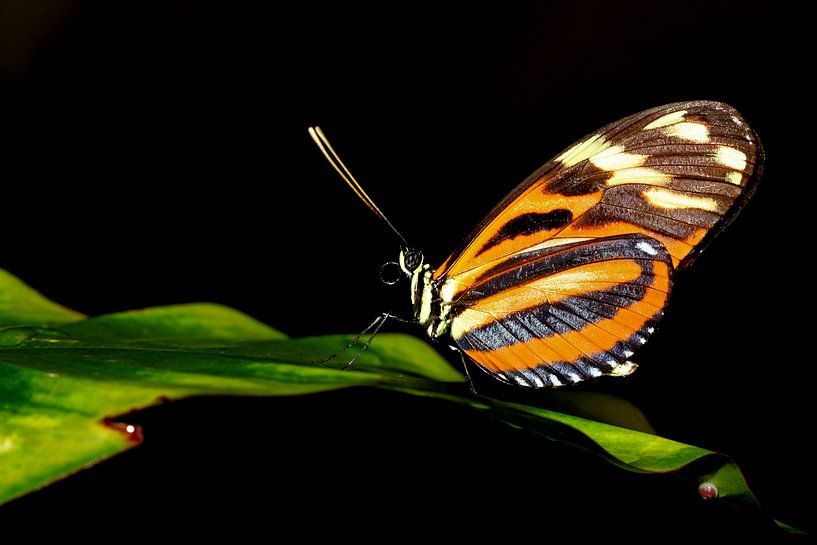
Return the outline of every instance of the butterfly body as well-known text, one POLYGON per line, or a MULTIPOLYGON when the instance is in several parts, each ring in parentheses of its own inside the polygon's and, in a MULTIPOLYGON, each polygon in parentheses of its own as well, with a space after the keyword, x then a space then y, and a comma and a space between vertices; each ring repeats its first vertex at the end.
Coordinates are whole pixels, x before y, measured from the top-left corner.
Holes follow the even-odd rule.
POLYGON ((561 386, 604 375, 626 375, 637 367, 629 359, 654 331, 668 301, 673 273, 697 256, 707 239, 726 225, 751 194, 760 171, 762 153, 756 135, 734 108, 718 102, 695 101, 668 105, 636 114, 600 129, 557 155, 510 193, 438 269, 431 268, 418 250, 401 251, 400 266, 411 281, 411 297, 416 318, 434 340, 446 336, 478 366, 503 382, 534 388, 561 386))
POLYGON ((410 279, 411 300, 415 318, 420 325, 425 328, 429 336, 433 339, 441 338, 450 332, 452 317, 453 302, 450 298, 450 289, 446 288, 445 282, 434 280, 434 270, 425 262, 421 251, 414 249, 409 249, 400 252, 398 263, 403 271, 410 279))

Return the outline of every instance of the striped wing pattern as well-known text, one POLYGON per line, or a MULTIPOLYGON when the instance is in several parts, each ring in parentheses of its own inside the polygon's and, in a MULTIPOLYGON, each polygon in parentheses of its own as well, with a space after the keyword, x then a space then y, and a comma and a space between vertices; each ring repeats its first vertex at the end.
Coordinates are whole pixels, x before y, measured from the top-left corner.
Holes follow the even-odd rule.
POLYGON ((687 259, 704 237, 748 197, 760 170, 760 146, 754 132, 735 109, 725 104, 705 100, 667 105, 642 112, 613 123, 584 138, 541 167, 504 199, 435 273, 435 279, 455 279, 466 285, 475 270, 553 238, 599 237, 640 232, 660 240, 668 250, 676 267, 687 259))
POLYGON ((604 374, 629 374, 635 367, 628 359, 638 347, 645 343, 663 312, 670 290, 671 259, 660 242, 640 234, 632 234, 530 251, 518 257, 510 267, 499 267, 486 273, 453 304, 452 337, 473 361, 502 380, 525 386, 537 387, 558 386, 577 382, 604 374))
POLYGON ((531 387, 560 386, 604 374, 627 374, 636 367, 627 360, 653 331, 666 303, 673 271, 689 263, 710 237, 726 224, 750 195, 760 172, 762 153, 756 135, 733 107, 717 102, 699 101, 672 104, 644 111, 607 126, 579 141, 535 172, 497 206, 433 276, 444 304, 450 305, 451 337, 479 366, 505 381, 531 387))

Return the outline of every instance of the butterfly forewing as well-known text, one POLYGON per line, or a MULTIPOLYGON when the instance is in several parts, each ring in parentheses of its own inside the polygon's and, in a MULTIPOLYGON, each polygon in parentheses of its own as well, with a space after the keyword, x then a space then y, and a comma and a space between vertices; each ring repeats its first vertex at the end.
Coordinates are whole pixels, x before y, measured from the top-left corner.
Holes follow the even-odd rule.
POLYGON ((634 368, 628 359, 653 331, 666 303, 673 270, 685 264, 700 250, 703 241, 725 224, 749 195, 759 174, 761 153, 756 135, 734 108, 718 102, 699 101, 672 104, 641 112, 600 129, 557 155, 507 196, 434 274, 443 302, 450 305, 451 335, 456 344, 484 369, 504 380, 526 386, 545 387, 572 383, 602 374, 623 374, 634 368))
POLYGON ((452 255, 434 274, 437 279, 445 277, 467 284, 472 270, 523 251, 530 247, 554 238, 599 237, 642 232, 663 242, 677 267, 713 228, 727 216, 750 185, 758 168, 759 144, 753 131, 734 108, 718 102, 696 101, 667 105, 642 112, 608 125, 584 138, 555 157, 521 184, 496 207, 467 239, 463 247, 452 255))

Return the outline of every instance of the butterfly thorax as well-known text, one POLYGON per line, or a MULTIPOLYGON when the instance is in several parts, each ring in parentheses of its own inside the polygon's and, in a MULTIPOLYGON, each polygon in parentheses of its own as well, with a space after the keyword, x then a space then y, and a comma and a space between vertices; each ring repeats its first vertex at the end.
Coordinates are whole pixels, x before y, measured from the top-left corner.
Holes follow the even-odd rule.
POLYGON ((410 279, 410 293, 414 316, 426 330, 429 336, 435 340, 449 332, 451 319, 451 305, 449 301, 444 301, 441 295, 441 283, 433 279, 434 271, 429 264, 423 262, 422 253, 416 250, 410 250, 400 253, 399 263, 402 270, 410 279))

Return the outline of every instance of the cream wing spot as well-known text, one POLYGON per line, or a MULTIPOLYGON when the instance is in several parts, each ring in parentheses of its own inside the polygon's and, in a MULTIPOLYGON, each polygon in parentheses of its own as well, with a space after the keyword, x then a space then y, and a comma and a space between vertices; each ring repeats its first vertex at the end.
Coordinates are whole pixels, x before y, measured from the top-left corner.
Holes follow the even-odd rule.
POLYGON ((606 181, 606 185, 609 187, 625 184, 630 184, 665 185, 669 182, 672 176, 654 169, 637 167, 619 170, 614 171, 613 175, 606 181))
POLYGON ((701 123, 687 122, 681 122, 676 124, 668 126, 664 132, 666 135, 698 143, 709 143, 709 132, 707 126, 701 123))
POLYGON ((680 110, 680 111, 669 113, 654 120, 645 126, 643 130, 649 130, 663 127, 677 123, 683 120, 687 112, 686 110, 680 110))
POLYGON ((731 171, 727 173, 726 178, 727 181, 735 185, 741 185, 743 178, 743 173, 736 171, 731 171))
POLYGON ((644 196, 651 205, 664 209, 697 209, 709 211, 717 211, 719 207, 718 202, 711 198, 707 197, 701 197, 688 195, 670 190, 661 188, 652 188, 643 192, 644 196))
POLYGON ((649 255, 654 256, 658 253, 656 249, 645 241, 640 242, 636 244, 637 249, 638 248, 649 255))
POLYGON ((562 163, 565 167, 569 167, 587 159, 610 147, 610 143, 600 134, 596 134, 573 146, 556 158, 556 160, 562 163))
POLYGON ((741 172, 745 170, 747 163, 747 158, 746 154, 739 150, 728 146, 718 146, 715 157, 717 162, 728 167, 741 172))
POLYGON ((613 171, 628 168, 638 167, 644 164, 647 159, 646 155, 623 153, 623 146, 612 146, 590 158, 590 162, 596 167, 606 171, 613 171))
POLYGON ((637 370, 638 366, 633 362, 629 361, 625 361, 625 362, 616 366, 609 374, 613 376, 627 376, 633 373, 637 370))

